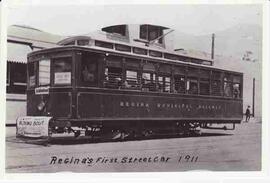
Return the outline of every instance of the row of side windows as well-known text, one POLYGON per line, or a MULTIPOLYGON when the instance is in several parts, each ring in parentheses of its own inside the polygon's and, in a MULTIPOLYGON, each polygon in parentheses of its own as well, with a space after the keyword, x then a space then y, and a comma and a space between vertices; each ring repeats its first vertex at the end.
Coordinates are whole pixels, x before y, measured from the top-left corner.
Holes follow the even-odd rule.
POLYGON ((140 90, 145 91, 157 92, 176 93, 202 95, 227 96, 228 97, 241 98, 241 76, 214 71, 188 68, 186 72, 184 67, 180 67, 177 69, 183 69, 182 74, 180 73, 169 72, 165 73, 149 69, 149 67, 144 68, 140 69, 128 68, 124 69, 121 67, 109 66, 105 66, 104 76, 105 74, 103 85, 105 88, 124 89, 140 90))
MULTIPOLYGON (((178 93, 184 94, 203 95, 226 96, 224 97, 242 98, 242 93, 241 89, 242 81, 242 76, 240 75, 224 72, 214 70, 183 66, 174 66, 167 64, 157 64, 153 62, 144 61, 143 65, 140 60, 125 58, 125 62, 122 62, 123 58, 116 56, 110 56, 105 59, 103 73, 104 74, 102 84, 104 88, 122 89, 139 90, 153 92, 178 93)), ((99 57, 92 56, 93 60, 86 59, 88 56, 82 59, 81 70, 81 81, 84 86, 93 86, 98 84, 98 62, 94 61, 99 57)))

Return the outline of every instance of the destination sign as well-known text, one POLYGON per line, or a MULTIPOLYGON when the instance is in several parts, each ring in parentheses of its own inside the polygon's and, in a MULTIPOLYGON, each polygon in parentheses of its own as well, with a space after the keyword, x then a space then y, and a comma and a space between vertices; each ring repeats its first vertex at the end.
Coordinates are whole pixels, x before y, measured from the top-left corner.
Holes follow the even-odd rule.
POLYGON ((35 88, 35 94, 38 95, 49 94, 49 87, 48 86, 46 87, 41 87, 35 88))

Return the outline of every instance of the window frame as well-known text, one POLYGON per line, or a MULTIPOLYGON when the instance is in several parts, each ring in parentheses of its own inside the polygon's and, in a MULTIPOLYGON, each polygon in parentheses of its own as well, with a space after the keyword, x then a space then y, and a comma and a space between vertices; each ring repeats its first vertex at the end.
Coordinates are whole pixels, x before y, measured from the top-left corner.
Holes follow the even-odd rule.
POLYGON ((51 72, 52 80, 50 81, 52 81, 51 85, 53 86, 57 86, 70 87, 72 86, 74 81, 73 80, 74 75, 73 70, 74 70, 73 67, 74 67, 73 64, 73 56, 67 55, 69 56, 62 55, 64 56, 52 57, 51 60, 51 69, 52 67, 51 72), (55 72, 56 74, 55 69, 56 71, 55 66, 55 62, 58 62, 55 60, 59 59, 63 59, 65 58, 69 58, 70 60, 70 67, 71 65, 70 72, 70 83, 68 84, 63 83, 61 84, 55 83, 55 72))
MULTIPOLYGON (((164 29, 161 28, 163 27, 157 26, 146 24, 142 24, 141 26, 140 24, 140 29, 139 38, 143 40, 145 40, 149 42, 150 42, 163 35, 164 35, 164 29), (157 29, 158 33, 157 37, 151 40, 150 39, 150 33, 149 29, 155 29, 153 28, 157 29), (146 33, 146 36, 142 36, 143 32, 144 32, 143 27, 144 25, 146 28, 145 27, 146 31, 145 29, 146 33)), ((158 40, 156 44, 163 45, 164 45, 164 37, 162 37, 159 39, 158 40)))

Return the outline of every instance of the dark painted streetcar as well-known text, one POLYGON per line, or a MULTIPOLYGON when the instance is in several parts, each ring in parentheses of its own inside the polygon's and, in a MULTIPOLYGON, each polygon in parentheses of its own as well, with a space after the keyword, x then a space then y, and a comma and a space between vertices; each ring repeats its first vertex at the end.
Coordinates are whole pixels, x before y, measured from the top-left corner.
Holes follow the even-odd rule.
POLYGON ((201 128, 211 128, 216 129, 215 125, 224 130, 234 128, 235 124, 240 123, 242 119, 243 109, 242 105, 243 87, 243 74, 214 68, 210 60, 204 60, 183 55, 160 51, 155 49, 131 46, 127 44, 121 44, 90 39, 73 38, 77 44, 73 45, 68 44, 53 48, 33 52, 28 57, 27 116, 51 116, 49 127, 50 134, 69 133, 74 133, 75 137, 81 135, 92 136, 119 132, 121 138, 128 136, 147 136, 151 134, 166 133, 186 134, 201 128))

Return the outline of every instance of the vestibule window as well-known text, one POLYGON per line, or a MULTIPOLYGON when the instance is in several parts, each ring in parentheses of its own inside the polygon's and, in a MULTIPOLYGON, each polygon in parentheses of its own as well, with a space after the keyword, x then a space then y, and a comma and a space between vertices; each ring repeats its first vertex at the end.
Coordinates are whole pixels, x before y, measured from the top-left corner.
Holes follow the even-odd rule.
POLYGON ((46 60, 40 60, 39 63, 39 86, 49 85, 50 83, 50 60, 48 59, 46 60))
POLYGON ((71 77, 72 59, 69 57, 64 57, 62 58, 57 58, 53 59, 54 77, 54 84, 65 85, 70 85, 71 83, 71 77))
POLYGON ((81 67, 81 81, 83 86, 96 86, 98 81, 98 55, 90 53, 83 52, 82 54, 81 67))

